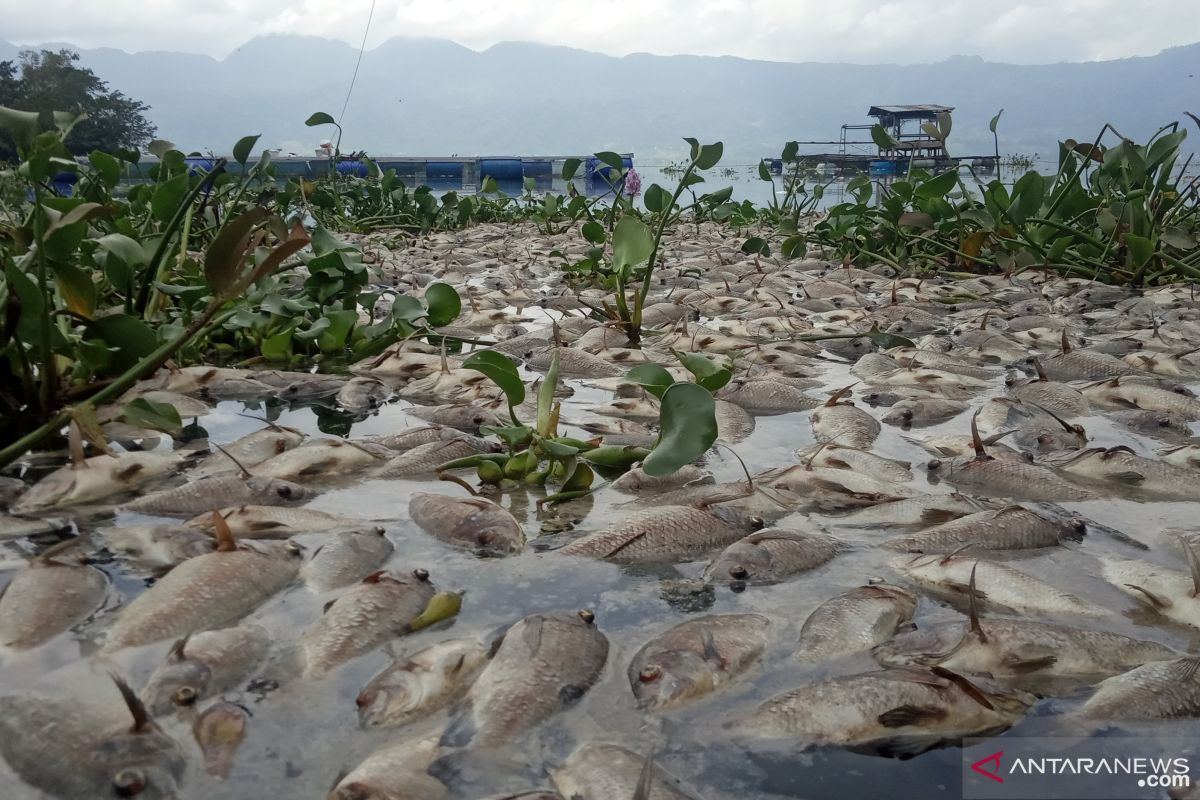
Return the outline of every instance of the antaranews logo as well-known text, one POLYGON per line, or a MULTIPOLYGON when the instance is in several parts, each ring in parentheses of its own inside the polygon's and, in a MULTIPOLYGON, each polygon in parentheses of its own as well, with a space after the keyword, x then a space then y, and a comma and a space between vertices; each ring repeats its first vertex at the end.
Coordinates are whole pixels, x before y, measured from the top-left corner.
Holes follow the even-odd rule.
POLYGON ((1200 765, 1200 740, 1160 739, 1143 737, 1053 738, 1005 737, 1001 739, 966 741, 963 753, 963 797, 967 800, 1043 800, 1157 800, 1166 796, 1166 791, 1192 787, 1192 764, 1200 765))

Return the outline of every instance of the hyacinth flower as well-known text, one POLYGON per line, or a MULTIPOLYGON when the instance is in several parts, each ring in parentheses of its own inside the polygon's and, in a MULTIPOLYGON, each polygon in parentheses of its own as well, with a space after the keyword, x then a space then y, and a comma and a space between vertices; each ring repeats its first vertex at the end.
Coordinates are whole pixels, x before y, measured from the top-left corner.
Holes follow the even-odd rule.
POLYGON ((624 192, 628 194, 631 198, 635 197, 641 193, 641 180, 640 176, 636 170, 630 168, 626 173, 624 179, 624 192))

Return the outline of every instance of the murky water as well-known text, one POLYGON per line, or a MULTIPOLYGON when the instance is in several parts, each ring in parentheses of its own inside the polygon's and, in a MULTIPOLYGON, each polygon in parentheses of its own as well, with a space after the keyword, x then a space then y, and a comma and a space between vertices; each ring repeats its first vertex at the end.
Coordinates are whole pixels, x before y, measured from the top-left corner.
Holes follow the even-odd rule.
MULTIPOLYGON (((642 753, 656 745, 658 762, 705 798, 949 798, 960 796, 960 755, 954 747, 932 750, 908 761, 832 749, 803 750, 797 741, 747 747, 723 733, 721 722, 779 692, 820 678, 877 669, 868 652, 812 665, 794 659, 799 626, 820 602, 877 578, 902 582, 888 565, 897 553, 877 546, 897 531, 840 527, 836 516, 793 514, 774 523, 780 527, 832 533, 852 547, 824 566, 783 583, 736 592, 726 585, 702 586, 698 580, 704 561, 659 569, 627 567, 554 553, 580 532, 596 530, 628 513, 634 497, 603 487, 592 496, 538 512, 535 491, 507 493, 501 500, 525 526, 531 544, 514 558, 482 559, 426 535, 408 519, 408 500, 415 490, 463 496, 459 487, 431 480, 374 480, 348 475, 313 484, 325 489, 308 507, 383 526, 396 546, 388 570, 427 569, 438 589, 466 590, 462 612, 452 621, 401 639, 347 664, 324 680, 292 679, 278 686, 226 693, 251 711, 248 732, 227 782, 218 782, 193 769, 182 796, 195 800, 276 797, 319 798, 367 755, 387 745, 435 738, 446 724, 445 710, 409 727, 363 731, 357 725, 354 700, 362 685, 396 657, 450 637, 485 636, 532 612, 591 609, 612 646, 602 679, 574 708, 557 715, 532 735, 499 754, 455 756, 438 765, 457 799, 550 785, 546 774, 583 741, 612 741, 642 753), (770 645, 761 661, 724 691, 682 711, 650 715, 637 710, 624 673, 631 657, 649 638, 698 613, 759 612, 770 619, 770 645)), ((1062 504, 1149 544, 1145 554, 1095 534, 1079 545, 1011 555, 1021 569, 1111 612, 1096 623, 1108 630, 1194 652, 1200 644, 1200 630, 1168 624, 1098 577, 1097 554, 1116 553, 1184 569, 1168 529, 1198 529, 1200 502, 1142 502, 1112 493, 1100 500, 1062 504)), ((116 670, 140 687, 168 649, 169 641, 98 659, 99 643, 119 612, 150 580, 100 551, 101 567, 112 577, 113 589, 105 608, 77 629, 31 651, 2 654, 2 692, 34 691, 120 708, 107 672, 116 670)), ((355 437, 426 425, 405 413, 409 403, 394 400, 371 414, 355 418, 332 407, 223 402, 197 421, 214 443, 226 443, 263 426, 257 414, 316 436, 332 430, 355 437)), ((752 472, 800 462, 794 452, 814 443, 807 412, 757 417, 755 431, 735 448, 752 472)), ((909 431, 886 425, 871 450, 881 456, 913 462, 912 488, 922 493, 950 493, 952 488, 929 478, 923 466, 930 456, 912 440, 965 432, 968 416, 962 413, 945 424, 909 431)), ((329 598, 295 585, 248 618, 270 630, 282 650, 319 616, 329 598)), ((1087 697, 1087 686, 1042 700, 1006 736, 1076 733, 1059 718, 1087 697)), ((1152 458, 1158 443, 1094 415, 1085 420, 1092 447, 1123 445, 1152 458)), ((569 379, 574 394, 563 402, 562 420, 579 422, 610 394, 569 379)), ((815 398, 854 381, 849 364, 827 354, 819 361, 824 388, 810 391, 815 398)), ((169 521, 118 511, 79 518, 81 534, 109 524, 134 525, 169 521)), ((962 618, 959 611, 922 594, 914 622, 919 627, 962 618)), ((190 730, 193 712, 186 710, 163 723, 196 763, 202 763, 190 730)), ((702 464, 720 481, 740 481, 743 469, 724 450, 716 450, 702 464)), ((41 797, 9 774, 0 758, 0 796, 17 800, 41 797)), ((16 566, 31 549, 53 538, 5 542, 0 567, 16 566)), ((1189 720, 1155 724, 1158 734, 1196 737, 1200 726, 1189 720)), ((311 551, 320 546, 324 533, 296 536, 311 551)), ((1001 389, 999 382, 970 402, 975 408, 1001 389)), ((568 424, 567 435, 587 436, 568 424)))

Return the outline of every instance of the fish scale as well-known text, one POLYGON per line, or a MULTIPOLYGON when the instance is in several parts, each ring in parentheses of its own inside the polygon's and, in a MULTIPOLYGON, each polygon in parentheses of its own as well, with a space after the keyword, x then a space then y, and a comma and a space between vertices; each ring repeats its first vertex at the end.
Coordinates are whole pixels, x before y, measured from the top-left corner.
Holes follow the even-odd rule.
POLYGON ((741 522, 735 514, 719 514, 721 510, 706 511, 690 506, 664 506, 634 513, 603 530, 587 534, 557 551, 564 555, 578 555, 604 559, 620 563, 663 563, 692 560, 733 542, 750 532, 749 521, 741 522))

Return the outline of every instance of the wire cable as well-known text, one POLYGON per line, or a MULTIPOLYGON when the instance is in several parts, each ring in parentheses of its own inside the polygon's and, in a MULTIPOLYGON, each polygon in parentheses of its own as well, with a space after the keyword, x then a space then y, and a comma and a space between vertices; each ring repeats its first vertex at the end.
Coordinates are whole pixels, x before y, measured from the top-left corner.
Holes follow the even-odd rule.
POLYGON ((376 5, 376 0, 372 0, 360 48, 355 66, 343 106, 338 118, 339 125, 343 122, 345 113, 355 84, 363 56, 365 51, 365 47, 369 33, 376 5))

